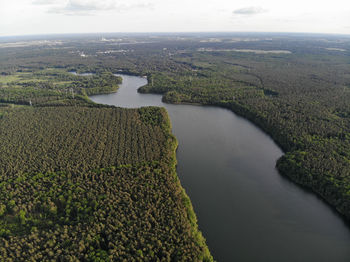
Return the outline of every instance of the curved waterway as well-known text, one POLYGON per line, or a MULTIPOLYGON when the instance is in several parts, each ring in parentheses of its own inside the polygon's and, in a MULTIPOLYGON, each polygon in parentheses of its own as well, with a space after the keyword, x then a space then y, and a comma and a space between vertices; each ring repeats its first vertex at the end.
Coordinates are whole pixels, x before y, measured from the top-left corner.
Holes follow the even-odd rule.
POLYGON ((312 193, 306 191, 278 174, 274 163, 283 153, 272 139, 251 123, 228 110, 216 107, 210 107, 186 105, 174 105, 162 103, 160 95, 144 94, 137 93, 137 89, 147 83, 146 79, 139 77, 122 75, 123 83, 117 93, 89 97, 95 102, 122 107, 161 106, 168 110, 172 123, 173 131, 179 142, 177 153, 177 172, 181 182, 191 200, 198 218, 199 227, 206 239, 210 250, 216 260, 220 262, 247 261, 285 262, 308 261, 325 262, 350 261, 350 231, 339 215, 312 193))

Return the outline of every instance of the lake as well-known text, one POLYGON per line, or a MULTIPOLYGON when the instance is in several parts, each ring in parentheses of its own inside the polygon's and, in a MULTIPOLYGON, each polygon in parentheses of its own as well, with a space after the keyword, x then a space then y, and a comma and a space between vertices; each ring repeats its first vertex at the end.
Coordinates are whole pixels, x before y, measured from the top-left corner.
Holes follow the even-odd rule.
POLYGON ((324 262, 350 261, 350 229, 338 214, 314 194, 307 191, 278 174, 275 165, 276 161, 283 153, 271 138, 250 122, 228 110, 216 107, 184 105, 174 105, 162 103, 160 95, 144 94, 137 93, 137 89, 148 83, 145 78, 120 74, 124 80, 117 93, 89 97, 95 102, 122 107, 161 106, 166 108, 170 116, 174 133, 179 143, 177 154, 178 165, 177 172, 181 182, 191 200, 198 219, 199 227, 207 241, 210 250, 216 261, 292 261, 311 261, 324 262))

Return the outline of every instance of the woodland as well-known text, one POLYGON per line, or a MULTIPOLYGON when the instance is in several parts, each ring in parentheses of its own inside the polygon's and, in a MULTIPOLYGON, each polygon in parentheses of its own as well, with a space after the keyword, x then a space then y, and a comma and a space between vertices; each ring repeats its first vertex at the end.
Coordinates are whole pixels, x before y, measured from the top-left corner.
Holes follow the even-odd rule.
POLYGON ((1 189, 1 230, 0 255, 15 261, 17 257, 39 259, 64 257, 72 260, 103 261, 107 259, 124 261, 199 261, 212 259, 197 226, 190 202, 181 187, 175 173, 175 155, 176 141, 171 135, 166 111, 158 108, 124 109, 94 104, 87 95, 115 92, 121 79, 113 75, 120 72, 147 77, 148 84, 140 88, 138 92, 163 94, 163 101, 170 103, 189 103, 224 107, 250 120, 272 137, 285 153, 276 163, 279 173, 320 196, 348 220, 350 215, 350 38, 346 36, 290 34, 214 34, 154 34, 104 35, 102 40, 100 35, 50 36, 56 44, 39 46, 27 39, 0 38, 0 133, 2 138, 0 151, 1 189), (20 47, 7 44, 15 40, 24 43, 20 47))

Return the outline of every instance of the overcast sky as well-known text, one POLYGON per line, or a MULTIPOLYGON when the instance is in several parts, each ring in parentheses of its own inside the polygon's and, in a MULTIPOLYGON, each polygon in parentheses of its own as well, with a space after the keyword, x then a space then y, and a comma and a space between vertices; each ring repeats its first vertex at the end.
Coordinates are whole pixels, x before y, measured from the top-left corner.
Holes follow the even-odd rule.
POLYGON ((57 33, 119 32, 202 32, 211 31, 250 32, 302 32, 350 34, 350 0, 334 0, 330 1, 318 0, 291 0, 287 1, 279 0, 0 0, 0 36, 57 33))

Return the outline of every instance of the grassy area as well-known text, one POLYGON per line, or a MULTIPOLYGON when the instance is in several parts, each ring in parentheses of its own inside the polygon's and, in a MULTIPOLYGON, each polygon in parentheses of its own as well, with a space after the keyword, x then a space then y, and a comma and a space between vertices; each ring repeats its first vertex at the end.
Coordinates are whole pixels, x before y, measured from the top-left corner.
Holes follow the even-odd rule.
POLYGON ((84 100, 87 104, 91 103, 85 98, 89 95, 116 92, 121 82, 121 78, 114 76, 110 71, 103 71, 90 76, 84 76, 74 75, 64 69, 49 68, 45 69, 35 70, 31 72, 22 72, 18 71, 7 75, 0 75, 0 102, 28 105, 40 106, 49 104, 64 105, 72 105, 72 99, 80 105, 84 100), (80 99, 84 97, 85 99, 80 99))

